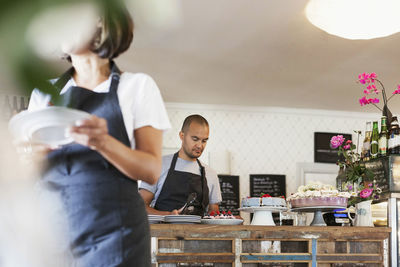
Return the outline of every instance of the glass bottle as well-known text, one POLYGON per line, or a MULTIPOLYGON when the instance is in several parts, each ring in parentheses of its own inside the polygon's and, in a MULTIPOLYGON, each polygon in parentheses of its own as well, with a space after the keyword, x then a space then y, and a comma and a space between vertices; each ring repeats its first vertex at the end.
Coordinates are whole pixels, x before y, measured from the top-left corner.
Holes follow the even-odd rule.
POLYGON ((388 150, 389 154, 399 154, 400 150, 400 133, 399 124, 397 118, 397 116, 393 116, 392 119, 390 129, 390 136, 388 142, 388 150))
POLYGON ((379 136, 379 156, 386 156, 387 154, 388 138, 388 134, 386 120, 386 116, 382 116, 381 121, 381 130, 379 136))
POLYGON ((362 151, 361 156, 364 161, 368 161, 370 158, 371 139, 372 131, 372 126, 371 122, 366 122, 366 126, 365 135, 363 143, 362 151))
POLYGON ((26 109, 25 104, 25 99, 22 95, 20 98, 20 106, 18 112, 20 112, 26 109))
POLYGON ((345 173, 344 166, 340 166, 340 168, 338 174, 336 178, 336 187, 339 192, 344 191, 344 185, 346 181, 346 177, 345 173))
POLYGON ((10 99, 8 95, 5 95, 3 107, 2 105, 1 110, 1 114, 4 120, 9 120, 13 114, 12 113, 12 107, 10 101, 10 99))
POLYGON ((14 115, 18 113, 18 101, 17 96, 13 96, 13 102, 12 111, 12 115, 14 115))
POLYGON ((374 121, 373 124, 373 126, 371 140, 371 158, 373 159, 378 157, 379 147, 379 142, 378 144, 379 139, 378 122, 379 121, 374 121))

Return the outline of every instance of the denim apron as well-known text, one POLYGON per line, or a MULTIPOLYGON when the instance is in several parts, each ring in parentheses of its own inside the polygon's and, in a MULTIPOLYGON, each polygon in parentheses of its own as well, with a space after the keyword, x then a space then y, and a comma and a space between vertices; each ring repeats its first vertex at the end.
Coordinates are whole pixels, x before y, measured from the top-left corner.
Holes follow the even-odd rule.
POLYGON ((170 211, 182 208, 188 200, 188 196, 192 193, 196 193, 197 197, 196 201, 193 204, 193 210, 188 214, 198 215, 203 216, 208 207, 209 201, 209 190, 206 179, 204 167, 200 164, 199 160, 197 160, 200 170, 201 175, 194 174, 188 172, 176 171, 175 168, 179 152, 174 154, 174 155, 167 175, 159 196, 156 201, 154 208, 163 211, 170 211))
MULTIPOLYGON (((138 192, 137 182, 125 176, 97 152, 79 144, 74 143, 52 152, 48 156, 48 165, 44 172, 42 184, 46 185, 46 189, 57 193, 61 199, 68 223, 70 248, 79 267, 99 267, 124 266, 129 267, 136 266, 145 267, 150 266, 151 256, 149 228, 144 202, 138 192)), ((111 70, 112 80, 108 93, 98 93, 82 88, 74 86, 62 95, 63 105, 85 111, 107 120, 109 134, 130 148, 130 143, 124 123, 117 95, 120 73, 115 64, 111 62, 111 70)), ((72 67, 54 84, 60 91, 73 74, 72 67)))

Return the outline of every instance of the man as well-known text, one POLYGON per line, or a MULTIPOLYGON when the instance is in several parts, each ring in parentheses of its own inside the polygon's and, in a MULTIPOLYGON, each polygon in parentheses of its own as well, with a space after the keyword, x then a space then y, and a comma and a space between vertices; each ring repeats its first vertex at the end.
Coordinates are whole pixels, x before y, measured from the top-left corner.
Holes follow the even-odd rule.
POLYGON ((158 180, 157 184, 153 185, 143 182, 141 183, 139 191, 145 202, 148 214, 168 215, 181 213, 202 215, 207 211, 219 211, 219 204, 222 200, 218 178, 216 172, 209 167, 198 160, 206 146, 209 136, 209 126, 207 120, 203 117, 199 115, 190 115, 184 121, 179 136, 182 142, 181 148, 177 153, 163 157, 161 176, 158 180), (189 205, 185 206, 188 200, 192 200, 189 205))

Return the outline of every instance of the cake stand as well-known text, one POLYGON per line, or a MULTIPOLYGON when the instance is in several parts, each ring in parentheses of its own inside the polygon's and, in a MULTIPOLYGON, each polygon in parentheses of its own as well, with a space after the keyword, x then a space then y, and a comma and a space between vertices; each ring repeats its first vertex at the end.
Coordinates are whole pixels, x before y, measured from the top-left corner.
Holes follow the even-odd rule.
POLYGON ((327 225, 324 220, 322 214, 322 212, 331 212, 337 209, 346 209, 346 207, 340 206, 311 206, 309 207, 304 207, 292 208, 291 211, 296 212, 304 212, 308 213, 309 212, 313 212, 314 214, 313 220, 310 225, 311 226, 327 226, 327 225))
POLYGON ((270 207, 265 206, 261 207, 243 207, 238 209, 238 210, 251 213, 254 213, 253 218, 251 222, 251 225, 264 225, 275 226, 275 224, 272 216, 272 212, 280 212, 287 211, 287 207, 270 207))

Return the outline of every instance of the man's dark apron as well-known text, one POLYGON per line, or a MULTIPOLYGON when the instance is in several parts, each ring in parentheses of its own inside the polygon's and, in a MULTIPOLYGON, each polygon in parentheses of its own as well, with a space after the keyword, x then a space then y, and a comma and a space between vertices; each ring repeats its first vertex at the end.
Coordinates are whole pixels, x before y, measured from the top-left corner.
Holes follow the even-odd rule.
POLYGON ((206 179, 204 167, 200 164, 199 160, 197 160, 200 170, 201 175, 194 174, 188 172, 176 171, 175 168, 178 156, 178 152, 174 154, 174 155, 167 175, 160 193, 155 204, 155 209, 163 211, 171 211, 175 209, 179 209, 183 207, 187 201, 188 197, 191 193, 197 193, 197 200, 194 204, 194 211, 188 213, 203 216, 204 212, 206 212, 209 202, 209 190, 206 179))
MULTIPOLYGON (((79 267, 144 266, 150 266, 150 242, 148 221, 144 203, 141 197, 138 193, 137 182, 125 176, 97 152, 78 144, 70 144, 50 153, 48 157, 49 162, 42 181, 48 189, 60 194, 68 220, 71 249, 79 267)), ((71 87, 63 96, 63 105, 85 111, 107 120, 109 134, 130 148, 130 143, 124 123, 117 95, 120 73, 115 64, 111 63, 112 77, 109 93, 98 93, 79 87, 71 87)), ((71 77, 74 69, 69 69, 55 84, 60 91, 71 77)))

